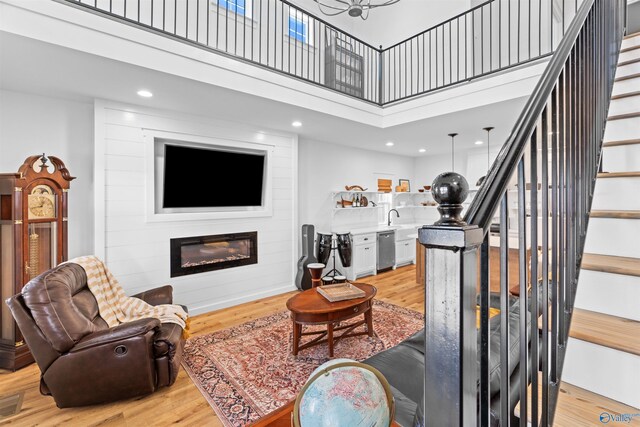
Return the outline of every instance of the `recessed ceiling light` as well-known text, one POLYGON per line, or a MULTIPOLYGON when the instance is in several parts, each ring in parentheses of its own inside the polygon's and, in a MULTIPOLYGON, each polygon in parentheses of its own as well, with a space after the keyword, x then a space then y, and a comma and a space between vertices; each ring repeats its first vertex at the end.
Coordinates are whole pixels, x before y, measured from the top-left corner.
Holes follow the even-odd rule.
POLYGON ((475 145, 482 145, 484 142, 480 140, 479 140, 475 142, 475 145))
POLYGON ((388 141, 385 145, 389 147, 394 146, 394 142, 389 141, 389 143, 388 141))
POLYGON ((139 90, 137 93, 138 95, 142 97, 149 98, 153 96, 153 93, 147 90, 139 90))
POLYGON ((421 154, 422 153, 426 152, 426 149, 422 148, 418 150, 421 154))
POLYGON ((294 127, 301 127, 302 125, 303 124, 299 121, 295 121, 290 124, 294 127))

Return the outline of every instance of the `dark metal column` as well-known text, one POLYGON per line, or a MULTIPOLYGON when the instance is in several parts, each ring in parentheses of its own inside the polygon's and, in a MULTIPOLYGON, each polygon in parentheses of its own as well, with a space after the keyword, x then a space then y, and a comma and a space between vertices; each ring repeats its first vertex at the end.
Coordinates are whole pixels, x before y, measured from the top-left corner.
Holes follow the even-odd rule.
POLYGON ((478 378, 477 359, 476 298, 477 289, 479 248, 483 240, 482 228, 467 225, 461 218, 462 204, 468 194, 468 185, 465 178, 453 171, 439 175, 433 182, 432 192, 442 218, 432 226, 426 226, 419 230, 419 241, 426 247, 425 350, 425 404, 426 424, 432 426, 474 426, 477 422, 477 382, 478 378))

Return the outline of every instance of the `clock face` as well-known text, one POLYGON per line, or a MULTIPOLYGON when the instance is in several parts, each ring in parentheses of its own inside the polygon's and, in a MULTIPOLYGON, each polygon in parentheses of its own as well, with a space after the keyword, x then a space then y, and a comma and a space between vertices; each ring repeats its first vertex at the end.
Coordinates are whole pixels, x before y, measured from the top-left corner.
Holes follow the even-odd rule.
POLYGON ((28 219, 51 219, 55 218, 56 211, 55 206, 55 194, 49 186, 45 185, 36 185, 28 196, 28 219))

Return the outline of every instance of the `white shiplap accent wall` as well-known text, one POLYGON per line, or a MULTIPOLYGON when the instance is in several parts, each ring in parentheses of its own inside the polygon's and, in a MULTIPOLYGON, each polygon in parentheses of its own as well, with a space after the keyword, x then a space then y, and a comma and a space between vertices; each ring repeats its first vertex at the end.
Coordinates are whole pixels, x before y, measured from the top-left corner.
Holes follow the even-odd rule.
MULTIPOLYGON (((294 285, 297 246, 297 217, 298 147, 297 136, 253 129, 243 124, 219 121, 176 113, 97 101, 95 105, 95 180, 96 184, 95 205, 95 253, 104 259, 127 293, 132 294, 168 283, 174 285, 174 302, 187 305, 193 315, 296 289, 294 285), (267 217, 158 222, 146 222, 145 143, 144 135, 146 130, 179 133, 188 141, 190 135, 273 145, 273 214, 267 217), (169 244, 171 238, 258 230, 258 264, 170 279, 169 244)), ((228 181, 221 183, 204 183, 209 192, 216 187, 234 185, 231 173, 228 181)), ((185 179, 184 185, 202 185, 185 179)))

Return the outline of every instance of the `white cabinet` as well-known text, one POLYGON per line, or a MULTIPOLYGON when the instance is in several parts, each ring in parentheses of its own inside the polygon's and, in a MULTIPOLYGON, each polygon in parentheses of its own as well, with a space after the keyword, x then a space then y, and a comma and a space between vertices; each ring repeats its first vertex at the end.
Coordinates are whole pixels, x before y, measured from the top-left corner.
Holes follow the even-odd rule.
POLYGON ((404 228, 396 231, 396 241, 395 245, 396 249, 396 266, 404 265, 406 264, 415 263, 416 251, 416 241, 415 236, 418 232, 418 228, 412 228, 404 228))
POLYGON ((364 245, 356 246, 354 268, 356 275, 360 275, 364 273, 371 272, 375 272, 376 266, 376 244, 366 244, 364 245))
POLYGON ((369 233, 365 234, 361 234, 353 236, 353 242, 355 246, 374 243, 376 242, 376 233, 369 233))
POLYGON ((366 274, 376 274, 376 247, 375 238, 366 240, 363 238, 354 238, 354 242, 360 242, 355 244, 354 243, 353 259, 351 272, 349 280, 356 280, 357 278, 366 274))
POLYGON ((416 249, 415 244, 415 240, 408 239, 406 240, 400 240, 395 243, 396 251, 396 264, 397 266, 405 264, 415 263, 416 249))

